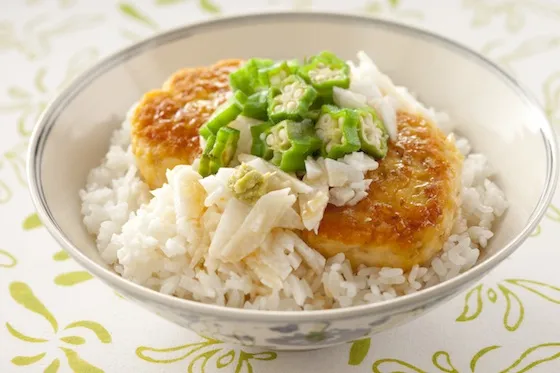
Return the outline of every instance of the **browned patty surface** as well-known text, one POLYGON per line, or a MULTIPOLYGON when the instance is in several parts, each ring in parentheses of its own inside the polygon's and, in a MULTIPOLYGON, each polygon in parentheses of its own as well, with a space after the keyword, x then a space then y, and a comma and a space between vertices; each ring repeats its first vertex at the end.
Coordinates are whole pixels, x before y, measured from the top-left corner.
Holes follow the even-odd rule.
POLYGON ((407 269, 424 262, 441 250, 450 233, 458 208, 462 157, 456 148, 437 127, 419 117, 401 113, 398 116, 398 136, 395 142, 390 143, 387 156, 381 161, 378 170, 370 171, 367 177, 373 180, 370 186, 368 196, 354 206, 337 207, 329 204, 320 225, 318 235, 311 231, 302 232, 303 239, 327 258, 343 251, 355 267, 359 265, 397 267, 407 269))
POLYGON ((144 95, 132 115, 131 126, 132 147, 140 173, 144 179, 152 189, 162 186, 166 182, 165 171, 179 164, 190 164, 197 158, 200 153, 198 130, 201 125, 205 123, 218 106, 225 102, 230 91, 229 82, 229 74, 240 66, 242 60, 233 59, 220 61, 212 66, 180 69, 166 81, 161 89, 150 91, 144 95))

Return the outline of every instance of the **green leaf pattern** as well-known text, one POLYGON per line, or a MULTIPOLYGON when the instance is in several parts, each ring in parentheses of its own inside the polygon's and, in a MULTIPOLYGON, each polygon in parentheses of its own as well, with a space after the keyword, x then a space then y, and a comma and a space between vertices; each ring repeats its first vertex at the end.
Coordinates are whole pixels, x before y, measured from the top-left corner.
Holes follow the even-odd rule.
MULTIPOLYGON (((496 285, 498 291, 492 288, 486 290, 488 300, 493 304, 497 303, 497 299, 503 299, 503 309, 503 325, 506 330, 512 332, 517 330, 522 325, 525 315, 525 307, 521 296, 522 292, 528 292, 536 295, 549 302, 560 305, 560 288, 543 282, 526 279, 514 279, 506 279, 496 285)), ((479 284, 465 294, 463 312, 456 319, 457 322, 468 322, 477 319, 482 313, 484 309, 484 300, 480 295, 484 288, 484 284, 479 284), (476 303, 472 300, 476 295, 476 303)))
POLYGON ((84 360, 79 356, 77 352, 73 350, 68 348, 60 347, 66 356, 69 367, 75 372, 92 373, 104 373, 104 371, 84 360))
POLYGON ((66 251, 62 250, 57 252, 52 256, 52 259, 55 261, 64 261, 70 259, 69 255, 66 251))
POLYGON ((360 365, 367 355, 370 349, 371 341, 369 337, 364 339, 358 340, 353 342, 350 350, 348 364, 351 365, 360 365))
POLYGON ((475 319, 479 316, 482 311, 482 298, 481 294, 482 288, 482 284, 481 284, 471 290, 466 294, 465 299, 465 305, 462 313, 457 319, 457 321, 470 321, 475 319))
MULTIPOLYGON (((75 286, 93 279, 94 278, 91 274, 86 271, 80 270, 75 271, 67 272, 57 275, 53 280, 55 284, 59 286, 68 287, 75 286)), ((52 257, 53 260, 59 262, 63 262, 70 259, 70 257, 66 251, 62 250, 55 253, 52 257)))
POLYGON ((220 8, 214 1, 210 0, 199 0, 199 5, 202 10, 208 13, 213 14, 218 14, 221 12, 220 8))
POLYGON ((414 7, 416 8, 402 6, 400 0, 392 0, 388 1, 382 0, 370 0, 365 3, 361 10, 367 14, 374 16, 394 18, 412 21, 421 21, 425 19, 425 14, 421 7, 414 7))
MULTIPOLYGON (((9 202, 13 195, 13 191, 15 188, 24 187, 27 185, 25 173, 25 155, 28 145, 27 140, 19 142, 17 145, 12 147, 0 155, 0 206, 9 202), (6 181, 12 178, 12 182, 6 181)), ((0 105, 0 114, 1 112, 1 103, 0 105)))
POLYGON ((0 53, 7 51, 15 51, 23 55, 30 60, 35 60, 47 56, 51 51, 53 43, 60 38, 69 35, 78 34, 81 32, 95 28, 103 24, 105 18, 103 14, 74 14, 61 18, 54 14, 40 14, 21 24, 4 20, 0 18, 0 53))
POLYGON ((145 346, 141 346, 136 349, 136 355, 141 359, 147 362, 157 364, 170 364, 185 361, 186 369, 187 373, 194 373, 196 372, 205 373, 207 365, 212 361, 216 368, 221 369, 230 366, 235 373, 253 373, 253 360, 268 361, 275 360, 277 356, 277 352, 268 351, 252 353, 241 349, 233 349, 222 342, 218 340, 202 337, 202 341, 168 348, 154 348, 145 346))
POLYGON ((478 362, 483 356, 492 351, 500 348, 500 346, 493 345, 482 349, 475 354, 471 360, 470 365, 471 372, 475 372, 476 370, 477 364, 478 362))
POLYGON ((82 320, 71 323, 65 327, 65 330, 76 328, 83 328, 88 329, 93 332, 100 342, 106 344, 113 342, 111 336, 109 333, 102 325, 96 322, 86 320, 82 320))
POLYGON ((27 284, 20 282, 12 282, 9 287, 10 294, 13 300, 28 310, 37 314, 43 317, 47 321, 48 321, 52 328, 55 333, 58 331, 58 323, 54 317, 38 298, 35 295, 31 289, 27 284))
POLYGON ((38 217, 36 213, 34 213, 26 217, 22 224, 23 229, 27 231, 27 230, 31 230, 42 226, 42 224, 38 217))
MULTIPOLYGON (((20 282, 12 282, 9 287, 11 298, 17 303, 24 308, 43 317, 50 325, 52 329, 52 335, 50 339, 40 338, 29 336, 18 330, 8 321, 5 326, 7 330, 12 336, 21 341, 29 343, 38 344, 48 343, 52 339, 57 339, 60 343, 58 347, 65 355, 69 366, 74 372, 83 373, 104 373, 102 370, 81 358, 77 352, 72 348, 64 346, 65 344, 74 347, 83 345, 87 342, 86 338, 78 335, 59 335, 65 331, 83 328, 93 332, 99 341, 104 344, 111 343, 112 339, 107 329, 97 322, 89 320, 81 320, 70 323, 59 332, 58 322, 54 316, 32 291, 28 284, 20 282)), ((13 357, 11 361, 14 365, 22 366, 35 364, 47 356, 47 352, 42 352, 36 355, 28 356, 22 355, 13 357)), ((57 372, 61 362, 55 358, 49 364, 43 372, 57 372)))
POLYGON ((56 285, 63 286, 73 286, 84 282, 92 279, 94 277, 86 271, 75 271, 61 274, 54 278, 54 282, 56 285))
POLYGON ((528 60, 552 51, 560 47, 560 36, 552 35, 537 35, 512 46, 504 39, 498 39, 492 40, 483 45, 479 52, 492 59, 503 67, 506 71, 515 76, 514 64, 528 60))
POLYGON ((503 19, 507 32, 516 33, 525 28, 527 16, 532 13, 558 21, 560 21, 560 5, 544 0, 499 0, 495 1, 475 0, 463 0, 463 6, 473 13, 471 24, 475 27, 486 27, 495 19, 503 19))
MULTIPOLYGON (((46 107, 48 102, 52 96, 61 90, 67 85, 80 73, 95 62, 99 56, 99 49, 92 47, 88 47, 73 54, 68 61, 61 80, 57 83, 52 85, 46 83, 45 79, 49 76, 49 72, 46 67, 40 67, 32 78, 32 88, 26 88, 19 86, 8 86, 7 93, 8 101, 0 102, 0 114, 18 113, 17 126, 17 130, 20 135, 25 138, 30 136, 34 123, 37 121, 40 115, 46 107)), ((10 152, 4 154, 4 158, 10 158, 10 152)), ((26 149, 28 145, 25 143, 21 148, 26 149)), ((24 159, 20 157, 19 159, 20 163, 24 159)), ((19 152, 20 156, 25 153, 19 152)), ((20 172, 22 178, 24 173, 20 172)))
POLYGON ((14 357, 11 361, 14 365, 19 366, 25 366, 33 364, 39 361, 45 357, 47 353, 42 353, 32 356, 18 356, 14 357))
POLYGON ((120 12, 126 17, 134 21, 142 24, 154 30, 160 29, 159 28, 158 24, 154 21, 147 15, 136 7, 133 3, 121 2, 118 5, 120 12))
POLYGON ((17 259, 10 253, 4 250, 0 249, 0 269, 5 268, 12 268, 16 266, 17 264, 17 259))
POLYGON ((504 314, 503 323, 505 327, 508 331, 515 331, 520 325, 523 320, 525 311, 524 312, 524 307, 520 299, 517 295, 502 284, 498 284, 498 287, 504 296, 506 300, 506 309, 504 314))
POLYGON ((543 86, 543 92, 545 105, 544 107, 547 115, 551 123, 556 126, 560 125, 560 71, 556 71, 547 77, 543 86))
MULTIPOLYGON (((556 124, 555 119, 557 114, 560 115, 560 111, 558 111, 560 108, 560 89, 553 95, 548 95, 545 91, 545 99, 546 103, 545 110, 547 112, 549 119, 551 123, 556 124)), ((560 210, 553 202, 548 207, 545 217, 546 219, 556 223, 560 223, 560 210)), ((535 237, 539 236, 542 232, 542 223, 537 226, 537 227, 530 237, 535 237)), ((546 82, 545 85, 545 90, 549 89, 546 82)), ((549 79, 547 82, 551 80, 549 79)))
POLYGON ((51 363, 44 371, 44 373, 56 373, 60 367, 60 360, 57 358, 51 362, 51 363))
POLYGON ((26 342, 35 343, 41 343, 48 342, 48 339, 30 337, 20 332, 10 325, 10 323, 6 323, 6 327, 9 333, 16 338, 26 342))
MULTIPOLYGON (((449 373, 489 373, 486 367, 478 368, 482 362, 493 352, 501 348, 500 346, 492 345, 484 348, 478 351, 470 360, 469 368, 460 369, 456 368, 452 363, 450 354, 445 351, 437 351, 432 357, 432 362, 434 370, 424 370, 417 366, 403 360, 390 358, 376 360, 373 364, 372 369, 373 373, 426 373, 430 372, 449 373)), ((560 357, 560 343, 544 343, 529 348, 524 351, 508 366, 506 361, 500 360, 500 364, 504 367, 498 373, 522 373, 530 371, 533 368, 545 363, 552 362, 560 357)))

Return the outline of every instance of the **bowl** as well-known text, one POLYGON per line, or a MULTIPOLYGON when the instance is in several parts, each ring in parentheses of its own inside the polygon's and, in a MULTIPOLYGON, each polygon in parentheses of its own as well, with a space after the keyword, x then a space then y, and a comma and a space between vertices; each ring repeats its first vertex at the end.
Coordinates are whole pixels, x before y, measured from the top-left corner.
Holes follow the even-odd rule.
POLYGON ((29 148, 28 171, 31 195, 41 220, 52 235, 79 264, 123 296, 177 324, 219 340, 280 350, 299 350, 323 348, 361 338, 405 323, 444 303, 477 281, 514 252, 538 225, 553 195, 558 173, 555 137, 546 117, 534 99, 515 81, 483 57, 454 42, 428 32, 391 22, 358 16, 323 13, 266 13, 225 18, 195 24, 161 34, 127 48, 105 59, 78 78, 51 103, 36 125, 29 148), (468 137, 477 152, 483 152, 497 172, 497 182, 506 193, 511 206, 495 228, 496 233, 476 266, 455 278, 419 292, 379 303, 332 310, 295 312, 259 311, 227 308, 171 297, 130 282, 114 273, 100 258, 93 239, 83 226, 78 191, 84 187, 89 170, 98 165, 108 148, 111 132, 118 127, 130 106, 149 90, 160 87, 167 77, 181 67, 210 64, 220 59, 253 57, 288 58, 312 54, 327 48, 345 58, 353 58, 358 50, 365 50, 396 83, 407 87, 429 105, 448 112, 459 123, 458 132, 468 137))

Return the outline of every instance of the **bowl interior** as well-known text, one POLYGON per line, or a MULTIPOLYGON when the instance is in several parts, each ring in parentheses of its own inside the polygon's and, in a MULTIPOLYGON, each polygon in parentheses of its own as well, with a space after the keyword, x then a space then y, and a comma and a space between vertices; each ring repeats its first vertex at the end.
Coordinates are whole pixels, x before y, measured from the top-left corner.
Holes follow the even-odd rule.
POLYGON ((84 186, 89 170, 98 165, 107 151, 111 132, 118 127, 130 106, 149 90, 158 88, 169 75, 180 67, 209 64, 223 58, 245 58, 257 56, 275 58, 305 57, 327 48, 347 59, 354 59, 356 51, 363 50, 398 84, 404 85, 417 94, 428 105, 449 113, 457 125, 457 131, 468 138, 476 151, 484 153, 496 171, 498 183, 506 193, 510 206, 482 259, 487 261, 523 230, 539 202, 547 178, 548 150, 542 131, 550 131, 546 119, 510 82, 478 58, 454 46, 412 30, 385 23, 356 18, 305 15, 269 16, 226 20, 171 32, 126 51, 96 67, 70 88, 43 118, 45 124, 38 135, 39 145, 36 154, 43 200, 51 217, 69 242, 94 262, 105 267, 95 247, 95 243, 82 224, 78 192, 84 186))

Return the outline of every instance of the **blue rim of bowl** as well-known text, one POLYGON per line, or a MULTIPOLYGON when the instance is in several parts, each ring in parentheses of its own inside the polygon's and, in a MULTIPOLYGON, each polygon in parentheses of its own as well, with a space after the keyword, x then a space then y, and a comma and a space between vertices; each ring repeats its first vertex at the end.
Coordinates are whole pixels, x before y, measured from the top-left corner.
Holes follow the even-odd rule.
POLYGON ((138 298, 144 298, 155 304, 212 316, 240 320, 250 319, 255 322, 295 322, 345 319, 368 314, 383 316, 422 305, 453 294, 455 290, 462 289, 471 281, 479 278, 513 253, 536 228, 546 211, 555 191, 558 177, 557 157, 558 153, 554 132, 537 100, 515 80, 495 64, 476 52, 450 39, 424 30, 399 23, 366 16, 328 12, 281 12, 252 13, 218 18, 213 20, 197 22, 159 34, 128 47, 107 57, 83 73, 52 101, 40 117, 31 137, 28 153, 27 166, 30 194, 40 219, 54 238, 77 262, 94 275, 124 292, 138 298), (528 104, 533 116, 541 117, 549 125, 540 129, 547 157, 546 181, 539 200, 523 230, 496 254, 456 277, 415 293, 398 297, 382 302, 335 309, 308 311, 268 311, 240 309, 207 304, 163 294, 134 283, 95 263, 76 248, 64 234, 54 219, 47 204, 41 182, 41 169, 43 149, 49 134, 60 113, 79 91, 90 84, 100 75, 148 49, 214 29, 250 23, 255 24, 273 21, 299 21, 303 20, 342 23, 360 23, 390 30, 397 33, 406 34, 439 44, 481 65, 498 76, 528 104))

